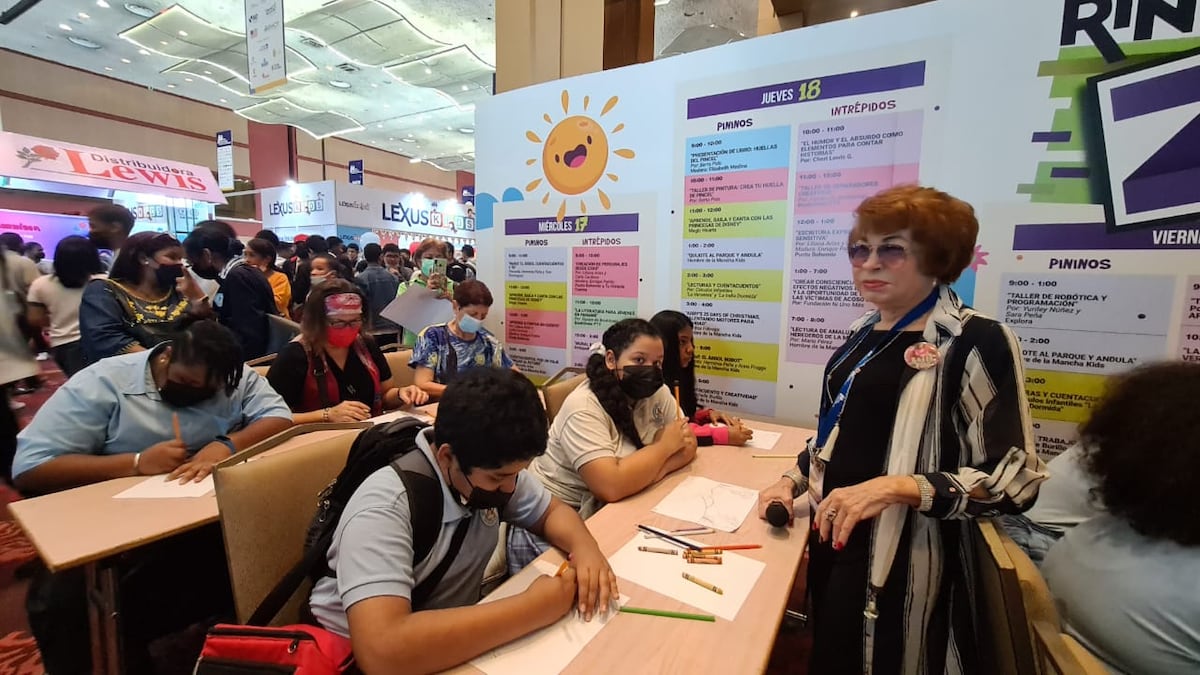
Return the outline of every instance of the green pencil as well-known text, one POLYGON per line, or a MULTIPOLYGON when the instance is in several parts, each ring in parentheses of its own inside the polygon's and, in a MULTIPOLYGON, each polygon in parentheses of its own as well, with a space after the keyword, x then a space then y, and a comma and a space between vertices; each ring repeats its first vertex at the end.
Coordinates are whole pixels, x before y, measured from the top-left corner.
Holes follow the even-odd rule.
POLYGON ((619 611, 626 613, 665 617, 710 622, 715 622, 715 616, 711 615, 696 614, 684 613, 653 609, 624 606, 619 611))

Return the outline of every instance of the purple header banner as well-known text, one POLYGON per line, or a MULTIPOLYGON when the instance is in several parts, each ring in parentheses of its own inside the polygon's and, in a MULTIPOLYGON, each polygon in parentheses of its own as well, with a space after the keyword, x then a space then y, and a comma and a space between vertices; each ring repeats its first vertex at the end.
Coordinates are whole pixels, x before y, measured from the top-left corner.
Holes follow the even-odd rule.
POLYGON ((505 235, 589 234, 598 233, 638 232, 638 213, 630 214, 605 214, 564 217, 561 222, 552 217, 539 218, 510 219, 505 221, 505 235))
POLYGON ((1165 226, 1108 233, 1105 222, 1098 223, 1032 224, 1018 225, 1014 228, 1013 251, 1091 251, 1114 250, 1185 250, 1200 249, 1200 222, 1176 226, 1165 226))
POLYGON ((693 119, 744 111, 850 96, 870 94, 923 86, 925 82, 925 61, 841 74, 816 77, 773 85, 689 99, 687 117, 693 119))

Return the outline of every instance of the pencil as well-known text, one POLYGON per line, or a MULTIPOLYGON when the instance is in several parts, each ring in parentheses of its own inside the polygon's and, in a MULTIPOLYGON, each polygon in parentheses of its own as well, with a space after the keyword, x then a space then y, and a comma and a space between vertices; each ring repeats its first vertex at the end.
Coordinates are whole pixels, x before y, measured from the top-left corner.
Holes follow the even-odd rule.
POLYGON ((183 443, 180 421, 177 413, 173 413, 172 417, 173 427, 175 438, 179 443, 183 443))
POLYGON ((772 459, 795 459, 797 455, 785 454, 753 454, 751 458, 772 459))
POLYGON ((655 535, 667 541, 691 550, 701 550, 702 547, 687 542, 664 531, 640 524, 636 526, 644 532, 655 535))
POLYGON ((645 546, 639 546, 638 550, 642 552, 659 553, 659 554, 676 555, 677 553, 674 549, 669 549, 645 546))
POLYGON ((671 618, 710 622, 715 622, 715 616, 711 615, 685 613, 643 608, 625 606, 620 608, 620 612, 635 614, 671 618))
POLYGON ((700 527, 696 528, 689 528, 672 530, 671 533, 673 534, 686 536, 687 535, 692 535, 711 534, 715 533, 715 529, 704 527, 700 527))
POLYGON ((569 565, 569 560, 564 560, 556 572, 555 577, 559 577, 565 572, 569 565))
POLYGON ((699 550, 703 552, 718 552, 736 550, 744 550, 759 549, 763 546, 755 544, 744 544, 740 545, 735 545, 713 546, 703 547, 699 550))
POLYGON ((687 580, 708 590, 717 594, 723 595, 723 590, 716 586, 700 579, 685 572, 682 573, 682 577, 687 580))
POLYGON ((680 388, 677 383, 674 387, 674 396, 679 414, 682 415, 682 408, 680 402, 680 388))

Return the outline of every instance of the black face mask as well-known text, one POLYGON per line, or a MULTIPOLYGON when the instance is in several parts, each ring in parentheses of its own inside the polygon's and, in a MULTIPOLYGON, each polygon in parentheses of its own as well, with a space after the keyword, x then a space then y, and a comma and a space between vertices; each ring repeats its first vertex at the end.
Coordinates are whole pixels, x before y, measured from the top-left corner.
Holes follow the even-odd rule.
POLYGON ((182 264, 161 264, 154 270, 157 284, 160 288, 168 290, 175 286, 175 281, 184 275, 184 269, 182 264))
POLYGON ((619 380, 620 387, 626 395, 635 400, 645 399, 654 395, 664 384, 663 372, 658 366, 650 365, 642 365, 638 366, 626 366, 622 368, 622 376, 619 380))
POLYGON ((193 265, 192 270, 197 276, 207 280, 215 280, 219 279, 220 274, 219 270, 215 267, 207 269, 200 268, 193 265))
POLYGON ((168 378, 163 386, 158 390, 163 400, 170 405, 177 408, 185 408, 199 404, 215 396, 216 392, 208 387, 199 387, 175 381, 168 378))
POLYGON ((472 489, 470 495, 466 497, 466 507, 473 510, 479 510, 496 509, 502 512, 514 493, 498 489, 492 490, 486 490, 474 485, 466 474, 459 469, 463 476, 472 489))

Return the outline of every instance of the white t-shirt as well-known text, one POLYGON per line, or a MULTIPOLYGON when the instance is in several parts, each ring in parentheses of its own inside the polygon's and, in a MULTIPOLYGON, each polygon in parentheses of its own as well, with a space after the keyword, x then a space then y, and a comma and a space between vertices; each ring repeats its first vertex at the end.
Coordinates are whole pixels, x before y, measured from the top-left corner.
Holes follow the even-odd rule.
MULTIPOLYGON (((536 458, 529 469, 553 494, 579 511, 582 517, 587 518, 604 505, 589 490, 579 471, 587 463, 604 457, 623 458, 637 452, 634 444, 622 435, 593 392, 589 382, 584 382, 566 398, 550 429, 546 453, 536 458)), ((634 422, 644 445, 649 445, 667 421, 680 418, 681 414, 668 388, 664 385, 652 396, 636 403, 633 412, 634 422)))
POLYGON ((49 339, 52 348, 80 340, 79 311, 84 288, 65 288, 56 275, 38 277, 31 284, 27 301, 45 306, 50 318, 49 339))

